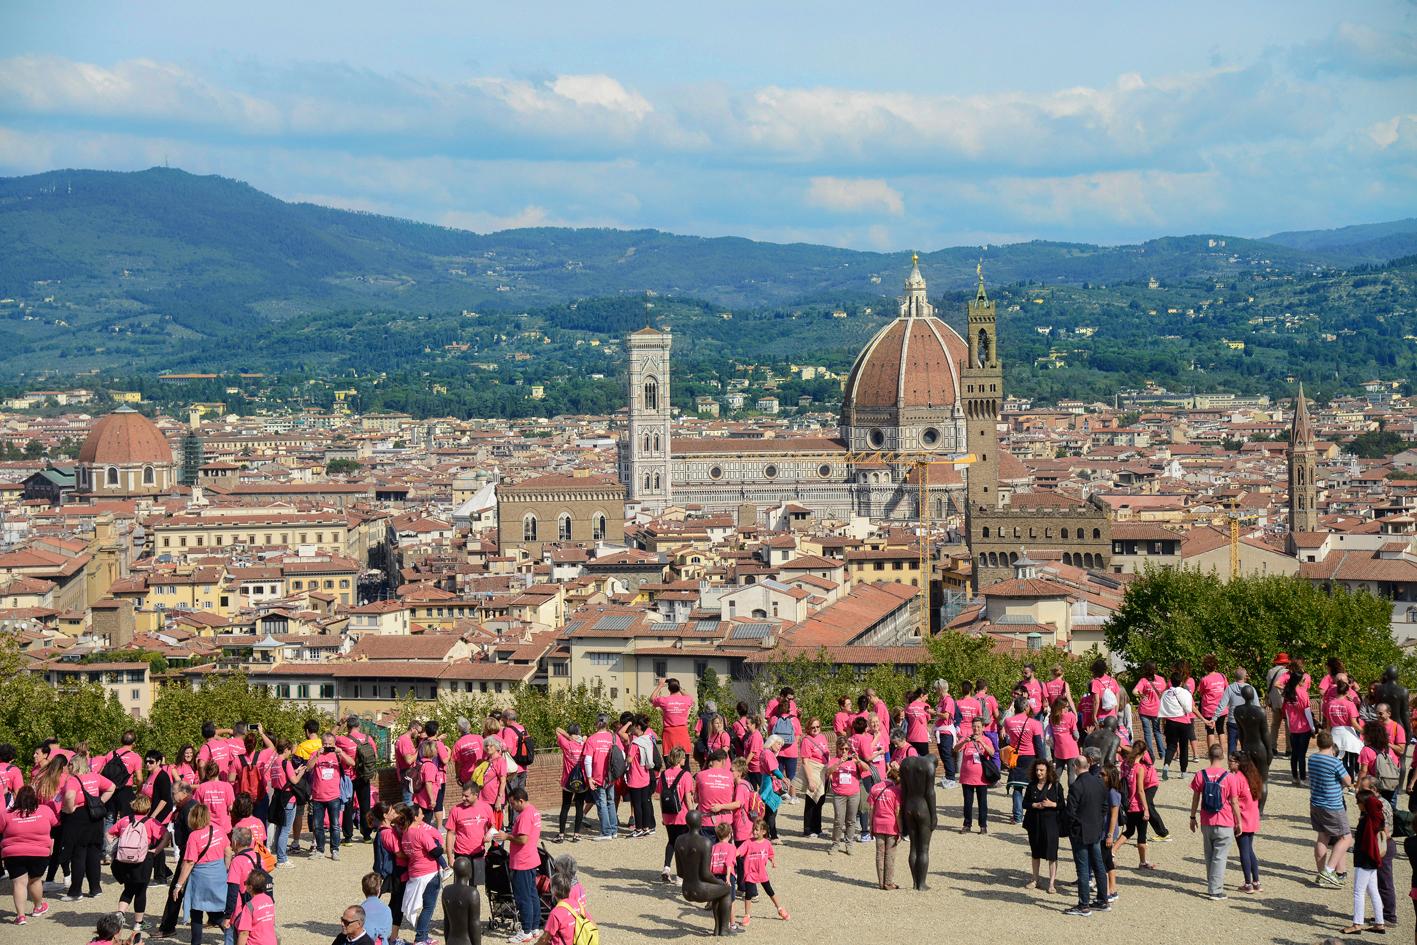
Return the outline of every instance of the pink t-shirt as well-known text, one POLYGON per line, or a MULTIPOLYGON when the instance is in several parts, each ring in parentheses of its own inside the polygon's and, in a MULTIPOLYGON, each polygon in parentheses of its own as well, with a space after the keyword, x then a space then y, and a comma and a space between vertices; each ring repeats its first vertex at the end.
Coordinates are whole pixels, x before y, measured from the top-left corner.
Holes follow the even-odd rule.
MULTIPOLYGON (((1360 751, 1358 757, 1358 764, 1360 771, 1376 776, 1375 767, 1377 754, 1371 747, 1365 746, 1360 751)), ((1398 765, 1398 756, 1389 748, 1386 753, 1394 765, 1398 765)))
POLYGON ((486 835, 492 823, 494 812, 487 803, 478 799, 472 805, 457 804, 445 815, 445 828, 454 833, 453 854, 463 856, 471 855, 476 851, 480 851, 485 844, 486 835))
POLYGON ((233 824, 232 831, 244 827, 250 829, 253 845, 258 843, 263 845, 267 843, 266 825, 258 818, 251 816, 233 824))
POLYGON ((515 870, 529 870, 536 869, 540 866, 539 848, 542 826, 542 818, 540 812, 528 802, 516 816, 512 832, 513 838, 510 843, 509 867, 515 870), (525 841, 518 841, 516 837, 525 835, 525 841))
POLYGON ((750 727, 746 732, 742 740, 743 749, 742 756, 748 760, 748 766, 747 770, 751 773, 761 773, 761 753, 763 745, 763 737, 756 727, 750 727))
POLYGON ((917 699, 908 704, 905 710, 906 724, 906 739, 911 742, 929 742, 929 726, 930 712, 928 704, 922 699, 917 699))
POLYGON ((194 799, 209 809, 212 822, 223 834, 229 833, 231 828, 230 811, 235 799, 235 793, 231 784, 225 781, 215 780, 203 782, 195 787, 193 794, 194 799))
POLYGON ((1029 711, 1035 715, 1043 710, 1044 690, 1040 681, 1036 678, 1031 678, 1023 681, 1022 686, 1027 697, 1029 706, 1029 711))
POLYGON ((1061 715, 1057 724, 1052 726, 1053 753, 1056 761, 1067 761, 1078 756, 1079 752, 1076 738, 1077 714, 1069 710, 1064 710, 1061 715))
POLYGON ((999 717, 998 702, 992 695, 987 693, 975 697, 981 709, 981 715, 985 720, 984 731, 989 732, 996 732, 999 717))
POLYGON ((778 754, 765 746, 759 753, 759 763, 758 767, 760 772, 767 775, 774 771, 778 770, 779 766, 778 754))
POLYGON ((672 788, 679 799, 679 811, 675 813, 662 813, 663 822, 666 826, 685 825, 688 811, 687 801, 690 790, 694 782, 692 776, 682 767, 669 767, 663 773, 662 778, 657 779, 657 786, 661 793, 672 788))
POLYGON ((977 699, 971 695, 960 699, 956 703, 957 711, 960 717, 959 730, 962 735, 970 731, 972 719, 981 716, 981 708, 977 699))
POLYGON ((1007 744, 1013 746, 1020 756, 1033 756, 1035 752, 1034 737, 1042 737, 1042 724, 1036 719, 1024 714, 1015 714, 1005 719, 1002 724, 1002 732, 1007 744))
POLYGON ((238 933, 243 931, 248 933, 247 945, 277 945, 274 903, 269 895, 263 893, 253 897, 250 902, 238 907, 233 926, 238 933))
POLYGON ((884 777, 885 763, 884 742, 878 733, 865 732, 852 736, 850 741, 853 749, 860 758, 868 763, 877 779, 884 777))
POLYGON ((1104 719, 1117 714, 1121 703, 1121 688, 1116 679, 1105 673, 1103 676, 1092 679, 1089 686, 1090 692, 1093 696, 1093 707, 1096 720, 1104 719), (1104 706, 1104 700, 1102 695, 1105 690, 1110 690, 1116 698, 1113 706, 1109 708, 1104 706))
POLYGON ((730 841, 722 841, 714 844, 711 850, 711 858, 710 862, 711 872, 714 876, 728 877, 736 868, 737 846, 730 841))
POLYGON ((984 786, 982 758, 992 753, 992 746, 987 738, 981 737, 977 740, 970 738, 965 740, 958 746, 960 761, 960 783, 965 786, 984 786))
POLYGON ((727 822, 731 816, 728 812, 712 813, 711 809, 716 805, 731 803, 733 800, 735 780, 731 770, 711 767, 699 770, 695 779, 695 791, 704 826, 714 826, 721 822, 727 822))
MULTIPOLYGON (((459 738, 452 748, 452 756, 457 778, 459 784, 466 784, 473 774, 477 766, 484 758, 483 738, 479 735, 470 733, 459 738)), ((561 749, 565 751, 564 742, 561 749)))
POLYGON ((1200 795, 1203 786, 1202 773, 1212 782, 1221 777, 1222 803, 1221 810, 1213 813, 1206 811, 1203 807, 1198 807, 1200 823, 1204 826, 1235 827, 1234 816, 1231 805, 1231 798, 1237 798, 1240 790, 1239 783, 1244 781, 1243 775, 1232 773, 1225 769, 1211 767, 1196 773, 1191 782, 1191 790, 1200 795))
POLYGON ((234 854, 228 868, 227 883, 235 886, 239 889, 243 889, 249 874, 259 867, 260 857, 253 849, 249 848, 238 853, 234 854))
POLYGON ((650 701, 653 706, 660 709, 665 727, 687 727, 687 722, 695 700, 682 692, 656 697, 650 701))
POLYGON ((732 822, 735 841, 741 842, 751 837, 753 822, 749 814, 751 799, 756 793, 746 780, 742 780, 735 783, 733 799, 739 806, 732 811, 732 822))
POLYGON ((743 882, 760 883, 769 880, 768 864, 775 861, 774 850, 771 841, 764 839, 750 839, 740 843, 738 847, 738 855, 743 861, 743 882))
POLYGON ((846 735, 849 731, 854 717, 854 713, 843 711, 839 711, 834 715, 833 722, 833 731, 838 735, 846 735))
POLYGON ((334 752, 322 751, 311 756, 307 764, 310 772, 308 776, 311 787, 311 801, 327 802, 335 800, 340 796, 341 766, 338 755, 334 752))
POLYGON ((222 859, 229 843, 226 833, 214 825, 193 831, 189 834, 183 853, 184 861, 196 864, 206 863, 222 859))
POLYGON ((550 945, 573 945, 576 920, 566 903, 557 903, 547 915, 543 930, 550 945))
POLYGON ((569 783, 573 772, 581 766, 584 741, 572 737, 557 733, 558 744, 562 757, 562 771, 560 783, 563 788, 569 783))
POLYGON ((0 811, 0 857, 49 857, 53 851, 52 829, 58 825, 59 819, 52 807, 41 803, 31 814, 22 815, 12 811, 0 811))
POLYGON ((94 770, 81 775, 68 775, 62 794, 66 795, 73 794, 72 803, 75 809, 83 806, 85 802, 84 791, 93 796, 100 797, 105 792, 113 790, 115 786, 111 781, 94 770))
POLYGON ((234 753, 229 738, 215 737, 202 744, 197 753, 198 768, 210 761, 216 762, 223 777, 229 773, 234 762, 234 753))
POLYGON ((437 861, 430 857, 434 850, 440 846, 440 839, 435 828, 423 821, 410 825, 401 838, 401 850, 406 860, 409 880, 438 871, 437 861))
POLYGON ((621 745, 627 761, 627 767, 624 780, 627 788, 642 788, 649 785, 649 768, 646 763, 643 743, 639 739, 635 739, 626 744, 621 745))
POLYGON ((954 719, 956 704, 954 698, 946 693, 935 705, 935 716, 934 720, 936 732, 948 734, 955 732, 955 724, 954 719))
POLYGON ((1357 716, 1357 712, 1350 701, 1345 698, 1334 698, 1328 702, 1324 709, 1325 717, 1329 727, 1352 727, 1357 716))
POLYGON ((1235 773, 1231 777, 1237 777, 1239 781, 1238 789, 1240 813, 1240 823, 1237 833, 1243 834, 1259 832, 1260 816, 1259 804, 1243 774, 1235 773))
POLYGON ((1065 678, 1051 678, 1043 683, 1044 692, 1049 705, 1050 705, 1059 698, 1063 698, 1067 690, 1067 682, 1065 678))
POLYGON ((896 782, 885 780, 872 786, 869 797, 872 806, 871 825, 871 834, 879 836, 898 836, 900 832, 898 820, 901 797, 901 789, 896 782))
POLYGON ((11 764, 2 764, 0 768, 0 801, 6 796, 16 794, 24 785, 24 775, 20 768, 11 764))
POLYGON ((803 729, 799 718, 795 714, 786 717, 792 729, 794 738, 793 744, 783 746, 778 753, 780 758, 797 758, 800 754, 800 747, 803 736, 803 729))
POLYGON ((406 732, 395 740, 395 768, 401 777, 417 761, 417 745, 410 733, 406 732), (405 759, 414 758, 412 764, 405 759))
MULTIPOLYGON (((439 792, 445 780, 445 772, 434 759, 428 758, 420 761, 418 768, 418 772, 423 781, 423 786, 419 792, 414 798, 414 802, 426 809, 431 809, 435 807, 439 792)), ((338 777, 334 780, 336 795, 338 792, 338 777)), ((318 799, 333 799, 331 798, 314 798, 318 799)))
POLYGON ((1155 718, 1159 717, 1160 696, 1168 687, 1165 680, 1158 676, 1150 678, 1143 678, 1138 682, 1133 691, 1138 700, 1138 714, 1145 717, 1155 718))
POLYGON ((858 794, 860 790, 861 779, 869 770, 866 765, 855 758, 842 759, 834 758, 828 768, 828 782, 833 795, 850 796, 858 794))
POLYGON ((479 799, 488 804, 494 806, 499 802, 502 785, 506 778, 507 760, 505 754, 499 754, 496 759, 489 762, 484 774, 484 781, 479 793, 479 799))
POLYGON ((1214 717, 1228 683, 1226 676, 1218 671, 1203 676, 1199 682, 1198 687, 1200 698, 1199 710, 1204 721, 1209 721, 1214 717))
POLYGON ((594 733, 586 739, 584 750, 584 757, 589 759, 591 778, 595 787, 603 786, 605 782, 607 763, 613 740, 616 736, 608 731, 602 730, 594 733))
POLYGON ((825 735, 805 735, 800 744, 800 757, 805 760, 813 760, 824 764, 830 756, 825 735))

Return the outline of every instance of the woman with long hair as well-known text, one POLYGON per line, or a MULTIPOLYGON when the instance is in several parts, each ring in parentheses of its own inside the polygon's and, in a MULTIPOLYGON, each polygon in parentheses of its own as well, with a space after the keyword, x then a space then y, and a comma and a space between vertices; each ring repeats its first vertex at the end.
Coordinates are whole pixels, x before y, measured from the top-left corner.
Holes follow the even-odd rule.
POLYGON ((1194 710, 1193 696, 1185 684, 1186 680, 1180 668, 1172 670, 1169 679, 1170 685, 1162 695, 1159 708, 1166 748, 1163 764, 1162 779, 1169 779, 1169 766, 1178 753, 1180 770, 1183 776, 1188 770, 1189 752, 1193 738, 1192 714, 1194 710))
POLYGON ((1328 700, 1323 709, 1325 719, 1335 746, 1338 750, 1351 777, 1356 777, 1358 768, 1358 756, 1363 747, 1363 743, 1357 732, 1358 710, 1349 695, 1350 688, 1347 679, 1340 677, 1334 683, 1328 700))
POLYGON ((0 856, 11 879, 17 926, 26 924, 26 901, 33 903, 32 916, 39 917, 49 912, 50 906, 43 898, 43 880, 54 846, 53 831, 59 822, 52 806, 41 802, 33 786, 24 786, 16 793, 12 809, 0 812, 0 856))
MULTIPOLYGON (((1049 879, 1047 891, 1051 894, 1057 894, 1056 882, 1059 835, 1059 816, 1064 803, 1063 789, 1059 783, 1054 765, 1046 760, 1039 759, 1034 761, 1023 799, 1025 810, 1023 823, 1027 832, 1032 860, 1032 877, 1024 888, 1040 889, 1040 864, 1047 861, 1049 879)), ((1054 702, 1066 708, 1066 701, 1060 698, 1054 702)))
POLYGON ((825 772, 830 756, 827 738, 823 733, 821 719, 813 717, 808 720, 799 751, 800 796, 804 798, 803 835, 807 837, 820 838, 822 833, 822 810, 828 796, 825 772))
POLYGON ((65 843, 61 817, 63 799, 60 793, 68 776, 68 757, 55 754, 42 764, 37 775, 32 776, 31 784, 40 803, 49 806, 55 815, 55 823, 51 831, 53 840, 45 882, 53 882, 58 871, 62 868, 66 876, 69 869, 69 852, 65 843))
POLYGON ((1049 731, 1051 739, 1052 758, 1055 764, 1066 769, 1068 786, 1070 789, 1076 776, 1072 760, 1080 754, 1078 739, 1078 717, 1069 699, 1061 696, 1051 702, 1049 717, 1049 731))
POLYGON ((1127 749, 1121 775, 1125 828, 1123 836, 1128 839, 1136 835, 1136 844, 1139 857, 1138 869, 1153 870, 1157 867, 1149 861, 1147 854, 1147 832, 1151 817, 1151 806, 1147 792, 1147 776, 1149 756, 1147 746, 1141 741, 1134 743, 1127 749))
POLYGON ((91 806, 96 799, 100 811, 115 793, 115 784, 101 774, 90 770, 87 755, 76 754, 70 761, 70 773, 62 792, 62 827, 69 856, 70 884, 67 894, 61 899, 72 902, 79 900, 83 881, 87 879, 89 897, 97 897, 101 892, 101 860, 105 842, 103 812, 96 817, 91 812, 91 806))
POLYGON ((197 768, 197 753, 195 748, 191 743, 182 744, 174 756, 173 769, 175 776, 174 781, 184 781, 195 786, 200 780, 197 768))
POLYGON ((191 924, 191 945, 201 945, 204 922, 214 925, 219 924, 226 909, 227 876, 232 854, 226 833, 215 824, 207 807, 199 801, 191 807, 187 816, 188 834, 177 881, 171 893, 173 901, 182 903, 181 917, 191 924))
POLYGON ((1307 685, 1303 685, 1306 678, 1302 673, 1291 669, 1282 691, 1282 707, 1289 739, 1291 777, 1296 785, 1307 784, 1307 750, 1315 729, 1314 717, 1311 707, 1311 698, 1307 685))
POLYGON ((1354 833, 1354 866, 1353 917, 1351 925, 1341 930, 1342 934, 1360 934, 1364 930, 1382 934, 1387 930, 1383 922, 1384 915, 1379 886, 1378 875, 1388 844, 1382 800, 1372 788, 1370 781, 1357 791, 1356 799, 1360 813, 1359 821, 1354 833), (1372 925, 1364 927, 1365 897, 1372 902, 1374 917, 1372 925))
POLYGON ((1264 786, 1262 777, 1252 757, 1243 749, 1230 756, 1229 767, 1233 775, 1240 778, 1239 784, 1241 788, 1239 795, 1240 822, 1235 826, 1235 834, 1239 851, 1244 881, 1239 891, 1246 893, 1256 893, 1261 891, 1257 858, 1254 851, 1254 837, 1258 830, 1261 816, 1259 802, 1264 786))

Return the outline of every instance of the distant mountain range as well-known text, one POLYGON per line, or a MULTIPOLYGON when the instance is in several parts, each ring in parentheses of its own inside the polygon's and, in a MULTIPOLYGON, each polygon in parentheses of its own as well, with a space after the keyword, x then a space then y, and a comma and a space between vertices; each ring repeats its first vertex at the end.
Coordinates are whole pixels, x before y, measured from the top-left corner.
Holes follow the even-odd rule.
MULTIPOLYGON (((26 370, 162 364, 181 352, 239 339, 274 322, 332 313, 514 312, 581 299, 656 294, 703 301, 727 309, 765 309, 807 304, 865 304, 895 296, 909 265, 904 255, 863 252, 813 245, 681 236, 650 230, 530 228, 483 235, 377 215, 282 201, 238 181, 155 167, 134 173, 68 170, 0 180, 0 320, 15 340, 0 351, 0 375, 26 370)), ((1417 219, 1331 230, 1282 233, 1260 241, 1215 234, 1167 237, 1135 245, 1106 246, 1038 241, 1000 246, 944 248, 921 256, 933 292, 962 290, 973 284, 976 262, 982 255, 990 283, 1064 285, 1229 280, 1248 272, 1312 275, 1417 253, 1417 219)))

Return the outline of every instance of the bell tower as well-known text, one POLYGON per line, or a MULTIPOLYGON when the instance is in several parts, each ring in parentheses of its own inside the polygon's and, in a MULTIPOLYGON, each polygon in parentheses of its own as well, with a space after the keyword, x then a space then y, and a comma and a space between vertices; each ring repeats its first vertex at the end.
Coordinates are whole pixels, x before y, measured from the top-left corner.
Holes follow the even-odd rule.
POLYGON ((659 512, 671 503, 670 429, 671 425, 670 396, 670 334, 647 327, 629 334, 627 342, 629 356, 628 377, 629 419, 625 435, 620 444, 620 474, 630 501, 651 512, 659 512))
POLYGON ((977 269, 979 280, 975 299, 969 302, 967 322, 969 358, 961 373, 966 420, 967 446, 976 459, 967 472, 968 512, 998 509, 998 440, 997 427, 1003 393, 1003 378, 996 333, 996 303, 988 298, 984 283, 981 264, 977 269))
POLYGON ((1310 418, 1307 403, 1301 382, 1298 389, 1289 442, 1288 471, 1289 479, 1289 529, 1291 536, 1301 532, 1313 532, 1319 529, 1317 504, 1316 453, 1315 437, 1310 418))

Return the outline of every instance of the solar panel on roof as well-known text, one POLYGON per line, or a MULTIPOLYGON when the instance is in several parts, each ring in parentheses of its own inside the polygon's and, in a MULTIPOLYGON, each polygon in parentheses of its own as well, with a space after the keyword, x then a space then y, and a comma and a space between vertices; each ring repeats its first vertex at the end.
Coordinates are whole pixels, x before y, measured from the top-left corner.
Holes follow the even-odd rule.
POLYGON ((758 640, 765 639, 771 631, 771 625, 766 623, 735 624, 730 636, 731 639, 750 640, 758 640))
POLYGON ((694 632, 699 633, 716 632, 719 626, 720 621, 716 619, 702 619, 695 622, 694 632))
POLYGON ((600 618, 595 625, 594 630, 610 630, 615 631, 628 630, 637 618, 632 615, 608 615, 600 618))

